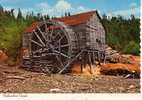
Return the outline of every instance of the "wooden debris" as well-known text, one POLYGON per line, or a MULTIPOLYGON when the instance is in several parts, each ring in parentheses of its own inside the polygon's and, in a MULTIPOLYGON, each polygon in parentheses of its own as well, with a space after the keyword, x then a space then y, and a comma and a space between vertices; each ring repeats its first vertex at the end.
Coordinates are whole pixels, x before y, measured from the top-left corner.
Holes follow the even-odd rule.
POLYGON ((16 79, 25 80, 25 77, 19 76, 7 76, 6 79, 16 79))
POLYGON ((106 49, 106 61, 113 63, 133 63, 133 60, 130 58, 132 58, 131 55, 124 55, 115 50, 114 51, 111 47, 107 46, 106 49))

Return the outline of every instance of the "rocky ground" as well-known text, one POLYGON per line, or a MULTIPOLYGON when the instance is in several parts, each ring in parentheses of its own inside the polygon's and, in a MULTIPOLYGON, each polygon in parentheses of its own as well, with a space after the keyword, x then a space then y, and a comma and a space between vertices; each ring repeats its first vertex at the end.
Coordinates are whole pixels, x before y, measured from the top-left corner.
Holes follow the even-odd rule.
POLYGON ((110 48, 108 50, 109 55, 108 60, 112 63, 108 63, 104 65, 102 64, 98 66, 96 66, 94 70, 90 70, 88 66, 87 65, 82 74, 80 71, 80 66, 79 64, 75 64, 72 66, 72 70, 70 74, 58 75, 60 74, 48 75, 43 73, 39 73, 27 71, 23 69, 19 66, 11 66, 8 64, 2 64, 4 61, 5 63, 8 58, 1 50, 0 53, 0 92, 3 93, 140 93, 140 78, 135 76, 130 78, 129 76, 133 75, 133 74, 137 76, 140 74, 140 57, 138 56, 126 55, 122 55, 118 53, 110 48), (112 76, 112 75, 116 75, 117 76, 112 76))
POLYGON ((100 75, 101 74, 95 75, 83 75, 79 74, 73 75, 74 74, 58 75, 50 75, 50 76, 43 73, 39 73, 27 71, 23 69, 19 68, 19 66, 15 67, 16 66, 12 67, 2 64, 0 66, 0 92, 3 93, 47 93, 139 93, 140 91, 140 79, 126 78, 120 76, 116 76, 100 75))

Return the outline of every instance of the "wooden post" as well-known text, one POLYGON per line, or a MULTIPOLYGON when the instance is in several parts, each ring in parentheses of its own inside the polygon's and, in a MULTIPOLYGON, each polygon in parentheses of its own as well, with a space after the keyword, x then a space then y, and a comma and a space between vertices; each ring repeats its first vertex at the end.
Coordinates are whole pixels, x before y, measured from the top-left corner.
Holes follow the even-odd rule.
POLYGON ((88 53, 88 64, 90 68, 90 73, 93 74, 92 70, 93 71, 92 65, 91 56, 89 52, 88 53))

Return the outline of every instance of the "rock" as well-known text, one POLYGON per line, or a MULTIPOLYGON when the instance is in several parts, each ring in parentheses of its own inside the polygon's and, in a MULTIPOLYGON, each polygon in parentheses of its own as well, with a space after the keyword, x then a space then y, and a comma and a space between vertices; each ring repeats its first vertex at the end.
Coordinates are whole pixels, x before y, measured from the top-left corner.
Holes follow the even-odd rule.
POLYGON ((8 60, 8 56, 1 50, 0 51, 0 63, 4 63, 8 60))
POLYGON ((135 88, 135 86, 134 85, 130 85, 129 88, 130 89, 135 88))
POLYGON ((58 88, 53 88, 55 89, 51 89, 48 91, 53 92, 64 92, 62 90, 58 88))
POLYGON ((123 87, 119 87, 119 89, 121 92, 125 91, 125 88, 123 87))

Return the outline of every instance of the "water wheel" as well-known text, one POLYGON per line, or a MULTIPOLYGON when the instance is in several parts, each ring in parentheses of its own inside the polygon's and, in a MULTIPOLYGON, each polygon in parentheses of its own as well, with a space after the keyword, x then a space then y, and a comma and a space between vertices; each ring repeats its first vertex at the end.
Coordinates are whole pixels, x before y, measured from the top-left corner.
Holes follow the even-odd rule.
POLYGON ((37 25, 36 27, 33 31, 29 42, 30 48, 30 63, 31 69, 37 69, 44 72, 49 73, 57 73, 61 72, 66 65, 70 63, 70 61, 73 56, 77 51, 77 45, 76 40, 77 40, 76 36, 73 31, 66 26, 62 23, 60 22, 48 21, 44 21, 37 25))

